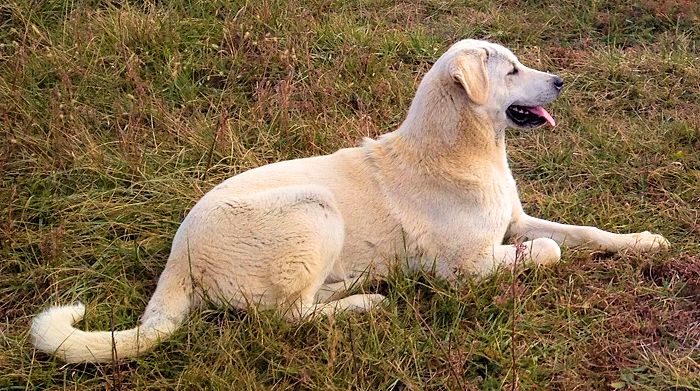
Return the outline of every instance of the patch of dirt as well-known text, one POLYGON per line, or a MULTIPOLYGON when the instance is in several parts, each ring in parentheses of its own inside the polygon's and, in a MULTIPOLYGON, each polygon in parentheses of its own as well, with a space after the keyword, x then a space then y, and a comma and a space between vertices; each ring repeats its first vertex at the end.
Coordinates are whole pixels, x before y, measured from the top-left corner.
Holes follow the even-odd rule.
POLYGON ((663 18, 673 20, 684 21, 690 23, 696 23, 700 21, 700 3, 695 0, 642 0, 637 4, 640 8, 658 18, 663 18))
POLYGON ((700 308, 700 256, 687 253, 684 253, 676 257, 661 264, 650 264, 644 265, 644 274, 646 278, 658 285, 670 284, 679 281, 685 284, 681 289, 680 293, 698 305, 696 307, 700 308))
MULTIPOLYGON (((618 257, 583 255, 572 262, 561 266, 559 271, 569 279, 571 295, 562 296, 566 301, 552 302, 551 306, 561 307, 566 306, 581 316, 595 316, 601 323, 592 323, 593 338, 585 342, 585 347, 581 347, 578 370, 574 377, 602 380, 605 384, 618 379, 621 370, 639 367, 648 351, 665 355, 682 356, 697 349, 697 342, 700 338, 700 256, 686 253, 656 264, 649 260, 622 259, 618 257), (664 294, 665 290, 672 294, 664 294)), ((571 377, 565 374, 562 379, 558 379, 555 383, 567 384, 571 377)))

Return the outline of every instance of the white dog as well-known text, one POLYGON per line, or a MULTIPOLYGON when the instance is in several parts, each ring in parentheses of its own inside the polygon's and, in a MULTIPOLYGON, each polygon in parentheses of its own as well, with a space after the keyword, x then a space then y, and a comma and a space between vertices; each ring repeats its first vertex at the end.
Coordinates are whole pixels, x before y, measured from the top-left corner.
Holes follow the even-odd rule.
POLYGON ((524 262, 535 265, 550 264, 560 259, 560 244, 614 252, 627 249, 647 251, 669 246, 662 236, 649 233, 615 234, 592 227, 563 225, 531 217, 524 212, 506 159, 505 127, 532 128, 548 123, 554 127, 555 121, 543 107, 558 97, 564 81, 558 76, 527 68, 505 47, 482 41, 463 39, 442 55, 421 81, 404 123, 395 131, 374 140, 366 139, 360 147, 343 149, 331 155, 281 162, 253 169, 229 179, 212 189, 193 207, 175 235, 169 259, 138 327, 129 330, 85 332, 71 326, 85 314, 82 304, 49 308, 34 319, 30 333, 36 348, 70 362, 102 362, 138 355, 175 331, 191 311, 207 299, 242 309, 251 305, 277 308, 291 319, 345 309, 367 310, 384 299, 380 294, 360 294, 343 297, 343 293, 366 270, 374 276, 385 275, 391 259, 405 259, 410 267, 428 266, 440 276, 453 280, 463 273, 483 275, 503 265, 514 264, 519 253, 515 245, 503 245, 505 238, 516 237, 525 240, 524 262))

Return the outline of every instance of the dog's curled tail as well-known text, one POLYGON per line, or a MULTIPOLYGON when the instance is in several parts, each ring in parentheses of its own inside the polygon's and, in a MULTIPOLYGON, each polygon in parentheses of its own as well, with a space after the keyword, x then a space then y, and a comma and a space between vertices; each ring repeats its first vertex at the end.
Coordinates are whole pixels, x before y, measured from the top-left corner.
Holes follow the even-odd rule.
POLYGON ((175 284, 175 281, 169 281, 161 276, 158 286, 146 309, 139 326, 128 330, 118 331, 85 331, 74 328, 73 324, 83 318, 86 308, 81 304, 51 307, 36 316, 31 325, 30 336, 35 347, 44 353, 54 354, 64 361, 71 363, 84 362, 109 362, 119 358, 134 357, 151 349, 157 342, 166 338, 178 328, 192 309, 191 284, 175 284))

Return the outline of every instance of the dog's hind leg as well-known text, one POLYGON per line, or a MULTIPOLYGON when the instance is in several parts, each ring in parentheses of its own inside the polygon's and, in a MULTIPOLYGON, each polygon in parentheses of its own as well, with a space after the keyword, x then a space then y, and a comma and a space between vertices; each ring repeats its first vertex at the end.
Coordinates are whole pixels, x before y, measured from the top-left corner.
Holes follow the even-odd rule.
POLYGON ((197 237, 190 238, 200 244, 192 256, 200 261, 193 269, 210 299, 219 304, 243 308, 254 305, 264 308, 277 308, 283 316, 294 320, 316 314, 328 314, 338 310, 366 310, 383 298, 376 295, 355 295, 337 300, 333 300, 352 285, 354 281, 327 286, 328 291, 318 293, 341 254, 344 242, 344 222, 331 192, 321 186, 305 185, 271 189, 239 197, 225 196, 211 200, 205 216, 197 224, 204 229, 196 232, 197 237), (320 297, 328 303, 318 303, 320 297))
POLYGON ((378 294, 356 294, 345 297, 341 297, 347 294, 348 290, 361 283, 365 275, 361 275, 337 282, 323 284, 319 287, 312 285, 304 292, 292 310, 287 312, 287 318, 296 319, 327 315, 331 315, 337 312, 344 311, 351 311, 364 312, 376 306, 386 298, 382 295, 378 294))
POLYGON ((324 303, 336 300, 346 295, 348 291, 355 287, 359 286, 366 275, 360 273, 360 275, 336 282, 330 283, 324 283, 317 292, 315 301, 318 303, 324 303))
POLYGON ((378 305, 385 300, 385 296, 378 294, 356 294, 344 298, 323 303, 318 303, 307 306, 302 306, 300 311, 296 314, 295 318, 303 318, 321 315, 331 315, 337 312, 344 311, 348 311, 365 312, 378 305))

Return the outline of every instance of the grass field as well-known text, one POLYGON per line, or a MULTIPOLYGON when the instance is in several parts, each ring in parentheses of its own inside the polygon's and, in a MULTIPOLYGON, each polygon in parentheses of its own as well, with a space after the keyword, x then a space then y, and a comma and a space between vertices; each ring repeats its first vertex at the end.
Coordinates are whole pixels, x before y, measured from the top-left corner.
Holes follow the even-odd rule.
POLYGON ((0 7, 0 389, 235 389, 408 390, 577 389, 700 390, 700 4, 693 0, 589 1, 342 1, 338 0, 186 1, 11 0, 0 7), (561 264, 512 276, 507 271, 482 281, 466 281, 456 288, 427 274, 394 273, 387 282, 367 286, 389 297, 385 307, 364 315, 345 314, 332 319, 289 324, 274 314, 213 309, 197 311, 175 336, 140 358, 107 365, 67 365, 32 350, 26 333, 32 316, 48 304, 81 301, 87 304, 87 318, 77 326, 89 329, 130 328, 136 324, 166 260, 177 225, 202 194, 223 179, 253 167, 280 160, 327 153, 394 129, 401 123, 420 77, 450 44, 463 37, 491 39, 512 48, 525 65, 558 73, 568 82, 562 97, 548 110, 558 119, 558 127, 508 134, 511 163, 526 210, 533 215, 565 223, 595 225, 616 232, 654 231, 670 239, 673 249, 660 254, 607 256, 566 249, 561 264))

